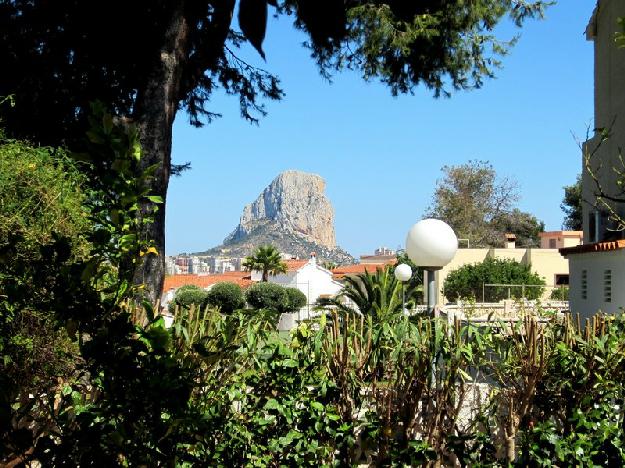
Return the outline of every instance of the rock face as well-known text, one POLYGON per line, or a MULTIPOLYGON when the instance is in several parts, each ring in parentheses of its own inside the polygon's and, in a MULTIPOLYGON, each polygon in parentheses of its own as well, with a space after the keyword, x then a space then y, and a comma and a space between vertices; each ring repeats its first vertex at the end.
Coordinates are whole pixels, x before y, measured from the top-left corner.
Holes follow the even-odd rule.
POLYGON ((223 245, 210 250, 211 255, 218 253, 231 256, 248 256, 254 248, 264 244, 272 244, 283 252, 302 258, 308 258, 311 252, 315 252, 319 259, 340 263, 350 262, 354 259, 344 251, 336 246, 334 226, 334 211, 330 202, 324 194, 325 182, 319 175, 295 171, 285 171, 277 176, 263 191, 255 201, 244 207, 239 224, 235 229, 224 241, 223 245))
POLYGON ((244 239, 248 236, 258 227, 268 223, 277 225, 287 232, 296 233, 308 241, 332 249, 336 246, 334 227, 334 212, 329 200, 324 196, 325 182, 319 175, 295 171, 285 171, 276 177, 254 202, 244 207, 239 226, 224 240, 224 244, 230 244, 244 239))

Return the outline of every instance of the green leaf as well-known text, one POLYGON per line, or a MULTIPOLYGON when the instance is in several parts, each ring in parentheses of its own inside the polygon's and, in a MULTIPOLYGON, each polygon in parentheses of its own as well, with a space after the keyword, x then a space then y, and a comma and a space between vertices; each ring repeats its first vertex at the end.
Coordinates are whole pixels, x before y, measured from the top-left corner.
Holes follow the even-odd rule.
POLYGON ((161 204, 163 203, 163 199, 161 196, 157 196, 152 195, 145 197, 152 202, 157 204, 161 204))

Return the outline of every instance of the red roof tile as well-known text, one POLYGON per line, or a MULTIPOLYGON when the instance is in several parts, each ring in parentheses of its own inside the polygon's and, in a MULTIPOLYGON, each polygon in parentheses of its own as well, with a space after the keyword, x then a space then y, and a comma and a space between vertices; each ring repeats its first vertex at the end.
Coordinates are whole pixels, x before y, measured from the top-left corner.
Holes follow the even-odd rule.
POLYGON ((187 285, 195 285, 202 288, 205 288, 219 282, 229 282, 237 284, 244 288, 252 284, 251 278, 249 272, 240 272, 227 272, 223 274, 201 275, 197 275, 189 274, 166 276, 164 284, 163 291, 168 291, 171 289, 177 289, 182 286, 187 285))
POLYGON ((394 260, 385 264, 375 263, 369 263, 371 264, 364 263, 348 265, 339 266, 332 270, 333 276, 336 278, 341 278, 347 275, 354 275, 361 274, 365 273, 365 271, 371 274, 375 273, 377 270, 381 270, 388 265, 392 265, 397 262, 394 260))
POLYGON ((625 240, 614 240, 616 241, 611 241, 587 244, 564 248, 559 249, 560 255, 566 256, 570 254, 574 254, 596 252, 616 251, 625 248, 625 240))
POLYGON ((286 260, 285 262, 289 271, 294 271, 298 270, 308 263, 308 260, 286 260))

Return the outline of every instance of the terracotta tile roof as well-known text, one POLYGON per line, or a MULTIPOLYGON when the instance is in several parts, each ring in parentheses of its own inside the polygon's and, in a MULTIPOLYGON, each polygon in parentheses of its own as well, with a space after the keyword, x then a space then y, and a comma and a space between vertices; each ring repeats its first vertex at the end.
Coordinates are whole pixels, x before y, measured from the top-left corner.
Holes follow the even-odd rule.
POLYGON ((163 291, 166 292, 172 289, 177 289, 182 286, 187 285, 195 285, 199 287, 204 288, 219 282, 232 282, 244 288, 252 284, 251 278, 249 272, 240 272, 227 272, 223 274, 199 275, 187 274, 166 276, 164 284, 163 291))
POLYGON ((615 250, 625 249, 625 240, 614 240, 616 241, 611 241, 587 244, 571 247, 563 248, 559 249, 560 255, 566 256, 570 254, 574 254, 596 252, 617 251, 615 250))
POLYGON ((288 271, 294 271, 298 270, 308 263, 308 260, 286 260, 285 262, 287 265, 288 271))
POLYGON ((377 263, 363 263, 348 265, 339 266, 332 270, 334 278, 341 278, 347 275, 354 275, 361 274, 365 273, 365 271, 372 274, 388 265, 392 265, 397 262, 394 260, 385 264, 377 263))

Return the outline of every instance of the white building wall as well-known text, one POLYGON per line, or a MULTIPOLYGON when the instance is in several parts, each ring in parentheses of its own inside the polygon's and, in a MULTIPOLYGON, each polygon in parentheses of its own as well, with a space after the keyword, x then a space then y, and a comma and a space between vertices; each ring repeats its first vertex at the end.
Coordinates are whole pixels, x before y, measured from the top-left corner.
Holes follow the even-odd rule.
POLYGON ((569 300, 571 313, 578 313, 585 318, 590 317, 600 311, 606 313, 615 313, 621 311, 625 304, 625 285, 622 280, 625 276, 625 249, 602 252, 590 252, 568 255, 569 262, 570 280, 569 300), (606 301, 607 291, 606 270, 611 272, 611 301, 606 301), (583 280, 584 270, 586 274, 586 283, 584 288, 583 280))
POLYGON ((307 304, 300 311, 290 314, 282 314, 278 328, 282 330, 287 330, 296 326, 297 320, 304 320, 315 315, 313 309, 316 302, 321 296, 334 296, 340 292, 342 285, 333 279, 332 273, 316 264, 316 260, 312 260, 296 271, 278 275, 269 278, 269 282, 279 284, 285 287, 291 287, 299 289, 307 298, 307 304))

